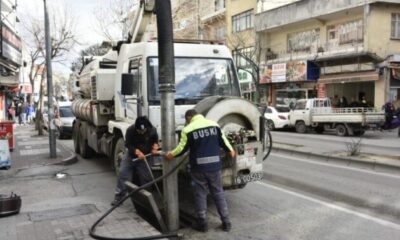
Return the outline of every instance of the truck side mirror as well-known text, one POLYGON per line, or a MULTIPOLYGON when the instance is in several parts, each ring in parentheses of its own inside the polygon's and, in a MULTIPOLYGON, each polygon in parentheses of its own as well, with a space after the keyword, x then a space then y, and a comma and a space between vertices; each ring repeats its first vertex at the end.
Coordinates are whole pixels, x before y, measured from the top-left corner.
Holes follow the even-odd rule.
POLYGON ((121 94, 124 95, 133 95, 134 91, 137 87, 137 79, 135 79, 134 75, 129 73, 124 73, 122 74, 121 83, 121 94))

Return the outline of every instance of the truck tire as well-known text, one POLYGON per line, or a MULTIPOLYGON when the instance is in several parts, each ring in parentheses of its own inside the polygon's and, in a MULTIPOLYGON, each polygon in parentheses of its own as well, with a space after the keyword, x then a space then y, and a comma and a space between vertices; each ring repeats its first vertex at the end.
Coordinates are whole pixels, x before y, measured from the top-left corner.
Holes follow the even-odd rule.
POLYGON ((295 128, 297 133, 305 133, 307 129, 305 123, 302 121, 298 121, 297 123, 296 121, 295 128))
POLYGON ((79 144, 80 146, 79 139, 79 128, 78 124, 74 124, 73 127, 72 137, 73 139, 74 149, 75 153, 80 154, 80 149, 79 144))
POLYGON ((255 131, 256 135, 259 136, 260 130, 260 123, 259 118, 261 114, 257 107, 250 102, 241 98, 214 96, 204 99, 195 105, 195 110, 203 115, 207 118, 215 121, 219 124, 222 130, 236 131, 242 128, 250 129, 255 131))
POLYGON ((339 136, 347 136, 348 134, 347 130, 345 125, 342 124, 338 124, 336 127, 336 134, 339 136))
POLYGON ((319 126, 315 128, 316 133, 321 134, 324 132, 324 127, 320 126, 319 126))
POLYGON ((78 132, 80 133, 79 140, 79 149, 81 157, 87 159, 93 156, 94 152, 95 151, 91 148, 89 146, 87 141, 88 141, 82 133, 83 132, 82 129, 78 132))
POLYGON ((125 156, 126 152, 125 147, 125 143, 123 138, 121 136, 116 142, 114 149, 113 156, 113 167, 117 176, 119 175, 119 169, 121 162, 125 156))
POLYGON ((354 133, 355 136, 360 136, 364 135, 365 131, 363 130, 358 130, 354 131, 354 133))

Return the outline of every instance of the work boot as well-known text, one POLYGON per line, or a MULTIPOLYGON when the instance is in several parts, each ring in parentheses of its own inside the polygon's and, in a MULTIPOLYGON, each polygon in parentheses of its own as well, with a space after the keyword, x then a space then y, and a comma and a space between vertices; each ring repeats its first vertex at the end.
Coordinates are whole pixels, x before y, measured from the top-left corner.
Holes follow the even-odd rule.
POLYGON ((231 230, 232 226, 231 222, 226 221, 228 222, 223 222, 222 225, 222 230, 228 232, 231 230))
POLYGON ((113 201, 111 203, 112 206, 118 205, 116 204, 124 197, 121 195, 116 194, 113 201))
POLYGON ((192 228, 198 231, 203 232, 207 232, 208 230, 208 225, 206 221, 204 220, 197 220, 192 224, 192 228))

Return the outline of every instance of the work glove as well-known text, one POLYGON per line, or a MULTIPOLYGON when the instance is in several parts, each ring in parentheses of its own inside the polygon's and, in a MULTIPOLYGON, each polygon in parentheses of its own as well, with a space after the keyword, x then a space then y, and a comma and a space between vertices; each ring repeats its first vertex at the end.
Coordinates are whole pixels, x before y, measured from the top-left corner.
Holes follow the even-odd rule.
POLYGON ((158 155, 158 152, 159 146, 156 142, 155 144, 153 144, 151 152, 151 155, 158 155))
POLYGON ((234 150, 232 150, 228 153, 230 157, 231 158, 233 158, 231 159, 235 158, 236 154, 234 150))
POLYGON ((166 155, 166 159, 169 160, 169 161, 173 159, 174 157, 171 151, 169 151, 166 155))
POLYGON ((141 159, 145 159, 145 157, 143 153, 138 149, 135 150, 135 155, 139 158, 141 159))

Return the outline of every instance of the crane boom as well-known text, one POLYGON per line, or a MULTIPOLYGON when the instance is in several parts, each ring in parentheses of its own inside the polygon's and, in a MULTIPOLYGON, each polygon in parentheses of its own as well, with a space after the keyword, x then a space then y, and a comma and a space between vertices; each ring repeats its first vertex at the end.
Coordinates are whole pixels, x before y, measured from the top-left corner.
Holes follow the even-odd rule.
POLYGON ((140 42, 146 30, 146 28, 148 24, 155 9, 155 0, 140 0, 140 4, 138 9, 137 10, 130 28, 128 35, 128 42, 131 43, 140 42))

